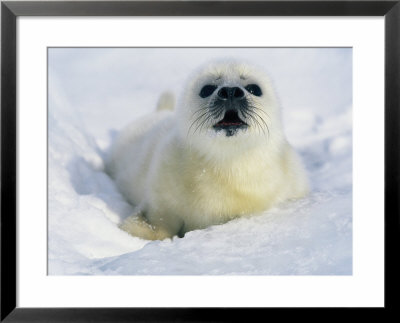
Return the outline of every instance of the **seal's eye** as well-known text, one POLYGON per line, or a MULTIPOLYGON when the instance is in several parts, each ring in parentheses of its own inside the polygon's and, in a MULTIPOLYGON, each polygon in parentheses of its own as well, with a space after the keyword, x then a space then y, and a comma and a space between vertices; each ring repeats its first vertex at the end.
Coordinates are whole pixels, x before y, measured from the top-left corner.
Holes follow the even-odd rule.
POLYGON ((261 96, 262 94, 262 92, 260 88, 257 84, 250 84, 245 87, 245 88, 247 91, 253 95, 257 96, 261 96))
POLYGON ((201 90, 199 94, 200 97, 203 98, 209 97, 217 88, 217 86, 213 85, 205 85, 201 90))

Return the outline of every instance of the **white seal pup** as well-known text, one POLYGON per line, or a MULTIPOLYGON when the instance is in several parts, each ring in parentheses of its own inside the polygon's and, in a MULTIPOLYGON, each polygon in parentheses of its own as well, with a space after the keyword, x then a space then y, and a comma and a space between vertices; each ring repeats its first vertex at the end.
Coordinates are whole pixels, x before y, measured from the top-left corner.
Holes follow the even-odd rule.
POLYGON ((106 168, 125 198, 137 208, 138 212, 129 217, 121 224, 121 228, 135 236, 153 240, 176 236, 182 237, 186 232, 226 222, 237 217, 263 211, 280 202, 305 196, 309 189, 305 171, 299 158, 284 136, 279 105, 268 77, 249 65, 228 62, 212 64, 203 69, 188 83, 177 109, 172 112, 173 98, 168 94, 160 99, 157 111, 135 122, 122 131, 111 148, 106 168))

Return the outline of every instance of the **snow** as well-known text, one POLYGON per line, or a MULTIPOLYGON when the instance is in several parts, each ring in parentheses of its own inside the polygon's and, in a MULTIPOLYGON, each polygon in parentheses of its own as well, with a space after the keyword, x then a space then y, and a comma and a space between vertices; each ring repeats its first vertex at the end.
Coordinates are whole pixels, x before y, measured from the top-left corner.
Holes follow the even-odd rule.
POLYGON ((120 48, 50 48, 49 54, 48 159, 48 206, 48 271, 50 275, 352 275, 352 51, 348 48, 120 48), (302 157, 307 168, 312 186, 312 193, 304 199, 286 202, 260 214, 250 215, 224 224, 190 232, 183 238, 175 238, 162 241, 148 241, 133 237, 118 228, 117 224, 133 212, 133 207, 125 201, 110 178, 104 172, 103 158, 116 133, 133 120, 155 109, 160 94, 168 89, 179 95, 185 82, 194 68, 208 61, 225 57, 253 62, 269 71, 282 105, 285 131, 289 140, 302 157))

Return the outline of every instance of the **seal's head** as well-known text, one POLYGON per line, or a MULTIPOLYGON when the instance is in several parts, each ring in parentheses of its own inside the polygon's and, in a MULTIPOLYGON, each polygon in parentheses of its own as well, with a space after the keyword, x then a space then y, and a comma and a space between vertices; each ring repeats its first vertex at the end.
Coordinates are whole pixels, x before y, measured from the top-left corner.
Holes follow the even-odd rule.
POLYGON ((273 88, 266 74, 249 65, 230 61, 219 63, 210 64, 198 72, 188 85, 178 111, 181 119, 183 117, 182 130, 192 140, 201 139, 205 145, 208 141, 214 145, 222 143, 226 145, 241 145, 244 141, 251 146, 248 139, 252 137, 252 142, 256 143, 261 140, 266 141, 281 136, 281 125, 279 109, 273 88))

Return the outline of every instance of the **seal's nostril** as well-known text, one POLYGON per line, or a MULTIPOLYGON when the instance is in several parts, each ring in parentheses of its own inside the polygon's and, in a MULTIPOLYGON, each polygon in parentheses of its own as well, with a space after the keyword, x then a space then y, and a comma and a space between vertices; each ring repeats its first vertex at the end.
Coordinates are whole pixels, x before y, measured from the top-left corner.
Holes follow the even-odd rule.
POLYGON ((236 98, 242 98, 244 95, 243 89, 242 91, 240 88, 236 87, 232 89, 233 93, 233 97, 236 98))
POLYGON ((218 96, 223 99, 227 99, 229 95, 229 93, 228 88, 225 87, 221 88, 218 92, 218 96))

